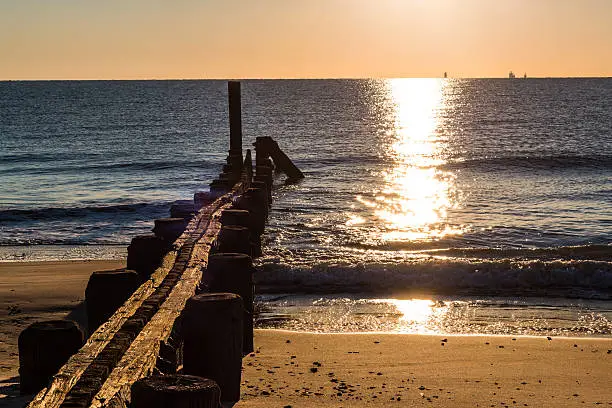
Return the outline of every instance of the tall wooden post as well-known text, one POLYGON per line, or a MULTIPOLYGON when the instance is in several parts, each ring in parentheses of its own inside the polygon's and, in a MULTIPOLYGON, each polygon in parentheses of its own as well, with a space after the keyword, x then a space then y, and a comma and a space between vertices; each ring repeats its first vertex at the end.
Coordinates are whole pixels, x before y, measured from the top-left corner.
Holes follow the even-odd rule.
POLYGON ((254 271, 252 260, 248 255, 240 253, 218 253, 213 255, 209 256, 209 262, 205 274, 204 279, 208 281, 209 290, 212 292, 224 292, 237 294, 242 298, 244 311, 243 318, 243 353, 246 355, 254 350, 253 341, 254 285, 253 277, 254 271))
POLYGON ((106 271, 94 271, 90 277, 85 291, 85 295, 88 326, 88 330, 91 335, 97 328, 109 319, 115 312, 133 293, 140 285, 141 279, 136 271, 123 269, 106 271))
POLYGON ((237 172, 242 166, 242 133, 241 110, 241 85, 239 81, 228 81, 229 124, 230 130, 230 146, 228 162, 237 172))
POLYGON ((184 342, 183 361, 184 374, 199 376, 214 380, 219 386, 221 390, 221 401, 234 401, 240 400, 240 393, 244 307, 242 299, 239 295, 228 293, 205 293, 189 298, 182 313, 182 330, 184 342))
POLYGON ((21 394, 37 393, 46 386, 51 378, 72 355, 77 352, 84 342, 84 335, 78 325, 71 321, 65 320, 54 320, 33 323, 20 333, 18 340, 19 356, 20 390, 21 394))

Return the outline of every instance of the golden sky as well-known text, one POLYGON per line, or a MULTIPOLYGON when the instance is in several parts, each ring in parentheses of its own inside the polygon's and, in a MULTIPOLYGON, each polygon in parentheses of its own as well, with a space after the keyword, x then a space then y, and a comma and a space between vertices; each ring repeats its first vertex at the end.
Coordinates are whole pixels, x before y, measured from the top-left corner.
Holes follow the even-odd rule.
POLYGON ((453 77, 506 77, 509 70, 532 76, 612 76, 612 0, 97 0, 0 0, 0 79, 116 79, 163 78, 230 78, 439 77, 446 71, 453 77))

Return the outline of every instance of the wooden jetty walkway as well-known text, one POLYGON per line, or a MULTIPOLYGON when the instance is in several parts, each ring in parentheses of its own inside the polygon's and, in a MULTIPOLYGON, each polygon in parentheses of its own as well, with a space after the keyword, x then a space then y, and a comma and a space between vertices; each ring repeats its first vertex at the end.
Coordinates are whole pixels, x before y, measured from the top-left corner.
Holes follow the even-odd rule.
POLYGON ((271 202, 273 165, 287 174, 290 181, 302 178, 302 174, 271 138, 257 138, 255 167, 249 149, 243 157, 241 120, 240 83, 229 81, 228 86, 230 121, 230 147, 227 161, 218 177, 211 182, 209 191, 194 193, 194 200, 177 202, 171 209, 171 218, 155 220, 154 234, 134 237, 128 249, 126 270, 96 272, 91 277, 86 291, 89 337, 71 321, 36 322, 21 333, 19 341, 21 393, 37 393, 28 406, 33 407, 218 407, 219 401, 234 402, 240 398, 241 357, 253 350, 253 273, 252 258, 261 254, 261 237, 271 202))

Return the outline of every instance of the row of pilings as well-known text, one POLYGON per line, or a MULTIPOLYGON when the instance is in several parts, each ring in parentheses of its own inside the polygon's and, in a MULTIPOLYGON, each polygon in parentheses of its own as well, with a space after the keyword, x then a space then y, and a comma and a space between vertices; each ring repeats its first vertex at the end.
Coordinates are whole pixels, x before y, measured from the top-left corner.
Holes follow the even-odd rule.
MULTIPOLYGON (((210 185, 210 191, 195 193, 193 201, 180 200, 171 206, 169 218, 155 220, 153 233, 134 237, 128 247, 127 268, 118 270, 93 272, 87 286, 85 296, 87 327, 83 330, 74 322, 66 320, 39 322, 28 327, 19 336, 20 387, 22 395, 40 392, 35 406, 86 407, 92 405, 94 399, 137 336, 145 334, 147 325, 178 285, 186 268, 193 263, 192 252, 210 226, 213 213, 219 213, 220 227, 201 264, 202 278, 172 326, 169 338, 159 344, 155 366, 150 375, 134 382, 125 406, 138 407, 219 407, 219 401, 237 401, 240 397, 241 359, 253 350, 254 270, 252 259, 261 255, 261 240, 271 203, 273 164, 267 156, 257 156, 254 173, 249 149, 243 161, 242 154, 231 150, 221 173, 210 185), (83 372, 73 380, 60 379, 65 388, 49 385, 67 370, 59 370, 85 343, 87 334, 98 341, 109 328, 109 319, 122 307, 134 300, 133 294, 147 281, 155 287, 112 334, 101 350, 91 358, 83 372), (150 283, 168 259, 169 252, 175 252, 174 262, 161 280, 150 283), (43 403, 50 388, 57 395, 58 389, 64 393, 61 399, 54 397, 55 405, 43 403)), ((97 406, 108 406, 96 399, 97 406)))

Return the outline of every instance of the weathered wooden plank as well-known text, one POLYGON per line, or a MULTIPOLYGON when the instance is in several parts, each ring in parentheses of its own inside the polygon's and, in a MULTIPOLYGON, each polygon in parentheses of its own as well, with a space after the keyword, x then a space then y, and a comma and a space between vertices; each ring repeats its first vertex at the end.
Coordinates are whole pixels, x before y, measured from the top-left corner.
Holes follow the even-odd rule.
POLYGON ((49 387, 41 390, 27 407, 36 408, 40 407, 51 408, 58 407, 63 401, 67 392, 73 387, 93 360, 106 346, 120 328, 142 303, 145 299, 149 297, 173 266, 177 255, 177 251, 171 251, 164 258, 161 266, 151 275, 150 279, 141 285, 135 292, 115 313, 111 318, 94 332, 77 354, 73 355, 54 377, 49 387))
POLYGON ((202 268, 206 266, 209 251, 220 229, 219 217, 222 209, 227 208, 230 204, 226 204, 216 211, 204 234, 196 244, 187 268, 183 273, 182 278, 173 289, 169 297, 161 306, 158 312, 144 328, 132 344, 92 402, 91 407, 127 407, 127 403, 130 399, 130 387, 136 381, 153 373, 159 353, 160 343, 168 341, 175 323, 182 311, 188 299, 196 293, 196 289, 202 277, 202 268))
MULTIPOLYGON (((71 357, 55 376, 48 388, 42 390, 27 407, 36 408, 40 407, 55 408, 60 406, 68 393, 80 379, 85 371, 102 351, 106 348, 124 324, 153 293, 176 264, 185 260, 178 259, 179 251, 175 249, 169 252, 164 258, 162 264, 151 276, 117 311, 108 321, 96 330, 77 354, 71 357)), ((161 313, 164 318, 153 316, 151 326, 147 325, 137 338, 148 339, 147 344, 156 343, 153 348, 147 348, 147 353, 151 353, 154 364, 159 351, 159 340, 168 338, 175 320, 168 321, 165 313, 169 313, 164 307, 170 308, 177 317, 185 303, 180 303, 189 290, 194 290, 199 280, 197 273, 202 274, 197 265, 207 260, 209 250, 220 228, 216 216, 213 225, 209 225, 215 212, 228 206, 234 196, 243 190, 241 182, 231 192, 219 198, 209 205, 201 209, 198 214, 188 225, 185 231, 174 243, 174 248, 181 248, 194 236, 200 235, 189 255, 188 264, 195 265, 186 269, 187 275, 183 276, 161 307, 165 312, 161 313), (154 331, 155 338, 151 337, 154 331)), ((122 387, 104 386, 111 381, 109 376, 100 392, 104 393, 91 404, 97 402, 101 404, 113 399, 104 397, 112 389, 119 392, 122 387)), ((111 372, 113 380, 118 374, 112 374, 121 369, 111 372)), ((129 347, 134 350, 140 349, 141 346, 129 347)), ((123 400, 120 396, 114 399, 123 400)), ((138 376, 134 381, 142 377, 138 376)))

